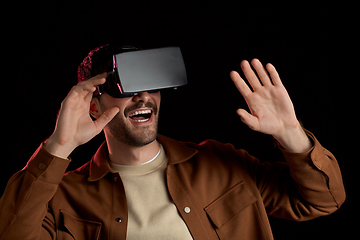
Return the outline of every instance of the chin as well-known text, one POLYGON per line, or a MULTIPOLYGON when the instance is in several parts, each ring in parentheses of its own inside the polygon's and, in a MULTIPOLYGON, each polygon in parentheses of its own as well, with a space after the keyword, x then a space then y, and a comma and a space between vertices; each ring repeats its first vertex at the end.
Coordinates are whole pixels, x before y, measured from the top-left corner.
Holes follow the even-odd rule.
POLYGON ((157 136, 157 131, 156 131, 149 133, 135 134, 132 136, 127 136, 126 139, 123 139, 123 142, 131 146, 136 147, 142 147, 147 145, 155 141, 157 136))

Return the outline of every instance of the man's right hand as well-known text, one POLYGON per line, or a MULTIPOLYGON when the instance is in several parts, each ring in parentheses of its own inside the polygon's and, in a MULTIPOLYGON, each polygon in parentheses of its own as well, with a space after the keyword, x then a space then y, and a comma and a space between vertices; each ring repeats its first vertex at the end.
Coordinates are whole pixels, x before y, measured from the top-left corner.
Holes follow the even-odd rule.
POLYGON ((74 86, 63 101, 61 107, 54 132, 46 142, 45 141, 44 147, 49 153, 62 158, 67 158, 76 147, 87 142, 100 133, 105 126, 112 120, 119 111, 118 107, 113 107, 106 110, 97 120, 93 121, 89 113, 91 100, 93 96, 93 92, 96 90, 96 86, 103 84, 106 81, 107 73, 102 73, 86 81, 81 82, 74 86))

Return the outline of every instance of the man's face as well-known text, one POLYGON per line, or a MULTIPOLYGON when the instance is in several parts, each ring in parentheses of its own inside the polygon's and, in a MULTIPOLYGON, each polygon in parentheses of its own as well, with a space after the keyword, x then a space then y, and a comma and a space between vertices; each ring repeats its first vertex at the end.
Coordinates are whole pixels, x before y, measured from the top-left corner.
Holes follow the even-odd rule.
POLYGON ((105 93, 101 96, 99 105, 101 114, 109 108, 115 106, 121 110, 104 129, 104 132, 111 135, 120 142, 137 147, 142 147, 152 142, 156 139, 157 135, 159 114, 161 98, 160 92, 152 93, 142 92, 132 97, 126 98, 115 98, 105 93))

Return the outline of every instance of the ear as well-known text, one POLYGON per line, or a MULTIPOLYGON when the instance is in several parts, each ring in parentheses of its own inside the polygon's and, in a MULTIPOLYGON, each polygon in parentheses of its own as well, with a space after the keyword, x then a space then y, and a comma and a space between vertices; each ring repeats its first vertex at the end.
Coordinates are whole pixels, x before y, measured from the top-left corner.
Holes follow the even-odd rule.
POLYGON ((89 112, 92 117, 96 119, 101 116, 102 112, 101 111, 99 99, 97 97, 93 97, 90 103, 90 107, 89 112))

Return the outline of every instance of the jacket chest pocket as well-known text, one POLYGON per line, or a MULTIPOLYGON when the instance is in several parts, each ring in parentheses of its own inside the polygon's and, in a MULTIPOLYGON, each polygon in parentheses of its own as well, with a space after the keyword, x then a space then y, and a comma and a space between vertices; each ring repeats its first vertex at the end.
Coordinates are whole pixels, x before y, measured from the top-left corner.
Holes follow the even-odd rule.
MULTIPOLYGON (((239 239, 238 236, 242 239, 247 239, 248 232, 251 235, 253 234, 249 231, 254 231, 259 219, 254 219, 254 216, 258 216, 259 214, 255 203, 257 200, 256 196, 250 191, 244 182, 239 182, 222 195, 207 206, 204 209, 213 225, 220 239, 239 239)), ((264 229, 256 229, 261 231, 264 229)), ((249 238, 254 236, 249 236, 249 238)))
POLYGON ((74 217, 65 211, 64 210, 60 210, 62 217, 63 222, 61 227, 58 231, 58 239, 61 240, 75 239, 78 240, 98 240, 100 236, 100 233, 102 224, 99 222, 81 219, 74 217))

